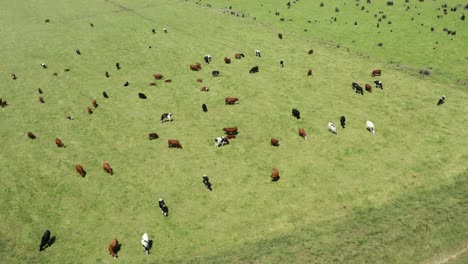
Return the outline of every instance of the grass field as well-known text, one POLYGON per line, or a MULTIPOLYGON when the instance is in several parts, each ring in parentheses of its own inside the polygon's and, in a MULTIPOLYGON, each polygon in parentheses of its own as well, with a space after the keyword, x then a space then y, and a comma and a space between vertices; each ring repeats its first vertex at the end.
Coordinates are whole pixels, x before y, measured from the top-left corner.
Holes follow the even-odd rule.
MULTIPOLYGON (((423 262, 460 247, 468 242, 468 177, 466 60, 467 30, 453 20, 457 33, 454 45, 440 50, 449 66, 439 69, 445 63, 434 58, 434 75, 422 78, 415 72, 430 55, 422 55, 411 49, 398 58, 400 67, 390 64, 384 52, 345 42, 353 32, 343 31, 341 39, 328 34, 327 27, 299 34, 302 26, 290 21, 288 29, 251 9, 257 20, 227 15, 213 3, 211 8, 188 1, 72 1, 44 0, 8 2, 1 0, 0 96, 10 104, 0 110, 0 187, 0 258, 2 263, 112 263, 106 247, 113 237, 118 238, 122 245, 118 261, 124 263, 407 263, 423 262), (351 82, 372 83, 371 70, 381 68, 384 88, 361 96, 352 91, 351 82), (238 126, 240 133, 228 146, 215 149, 213 139, 222 135, 222 127, 238 126), (56 236, 56 242, 43 252, 37 251, 41 236, 47 228, 56 236), (327 122, 338 124, 340 115, 346 115, 348 126, 334 135, 327 131, 327 122), (147 231, 154 242, 150 256, 144 256, 139 239, 147 231), (214 61, 199 72, 190 72, 189 64, 203 61, 204 54, 211 54, 214 61), (164 198, 170 209, 170 216, 164 220, 157 205, 157 198, 164 198), (156 87, 147 85, 158 71, 173 83, 158 82, 156 87), (167 149, 167 139, 179 139, 185 149, 167 149), (202 184, 202 174, 207 174, 213 184, 213 192, 208 192, 202 184), (279 169, 282 178, 274 184, 269 177, 273 166, 279 169), (111 177, 100 168, 103 161, 110 162, 115 174, 111 177), (165 112, 173 113, 174 121, 162 124, 158 118, 165 112), (75 164, 82 164, 89 174, 82 179, 75 171, 75 164), (223 99, 227 96, 239 97, 239 104, 226 106, 223 99), (85 111, 95 97, 99 106, 91 116, 85 111), (375 136, 365 130, 366 119, 376 124, 375 136), (296 134, 300 126, 308 130, 309 140, 305 141, 296 134), (291 116, 291 108, 300 109, 303 118, 298 121, 291 116), (281 146, 275 149, 269 145, 271 137, 279 138, 281 146), (59 136, 67 147, 59 150, 53 143, 59 136), (347 44, 351 51, 331 45, 330 41, 347 44), (40 86, 46 104, 39 104, 37 90, 40 86), (148 141, 149 132, 157 132, 161 139, 148 141), (437 99, 444 94, 448 102, 436 107, 437 99), (248 70, 257 64, 260 68, 259 74, 249 74, 248 70), (246 53, 243 60, 233 60, 234 53, 246 53), (33 131, 39 138, 30 141, 25 134, 33 131), (254 49, 263 50, 262 59, 254 56, 254 49), (148 100, 137 99, 139 91, 147 94, 148 100), (225 55, 234 61, 229 66, 222 61, 225 55), (201 103, 207 103, 209 112, 201 112, 201 103), (211 76, 211 70, 220 70, 218 79, 211 76), (199 92, 202 85, 211 88, 208 93, 199 92), (285 59, 285 68, 279 68, 279 59, 285 59), (305 76, 309 68, 313 68, 314 76, 305 76), (278 31, 284 32, 283 41, 277 38, 278 31), (115 62, 120 62, 122 70, 115 70, 115 62), (75 121, 66 120, 66 115, 74 115, 75 121), (40 62, 46 62, 48 69, 41 69, 40 62), (110 98, 103 99, 101 92, 106 91, 110 98), (307 55, 308 49, 314 49, 314 55, 307 55), (195 81, 203 77, 203 85, 195 81), (78 47, 83 55, 74 53, 78 47), (13 72, 18 80, 10 79, 13 72)), ((243 8, 246 1, 230 1, 243 8)), ((316 10, 315 16, 328 16, 316 10)), ((366 38, 359 34, 359 44, 366 38)))

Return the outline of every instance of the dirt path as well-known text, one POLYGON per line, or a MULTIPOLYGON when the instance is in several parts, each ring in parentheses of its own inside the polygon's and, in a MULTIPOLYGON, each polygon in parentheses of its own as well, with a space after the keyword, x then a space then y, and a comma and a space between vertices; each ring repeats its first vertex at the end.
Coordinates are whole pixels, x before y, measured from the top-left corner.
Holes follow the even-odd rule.
POLYGON ((462 249, 455 252, 449 255, 439 256, 432 258, 433 259, 424 263, 428 264, 444 264, 449 262, 450 261, 455 259, 460 255, 468 251, 468 245, 465 245, 462 249))

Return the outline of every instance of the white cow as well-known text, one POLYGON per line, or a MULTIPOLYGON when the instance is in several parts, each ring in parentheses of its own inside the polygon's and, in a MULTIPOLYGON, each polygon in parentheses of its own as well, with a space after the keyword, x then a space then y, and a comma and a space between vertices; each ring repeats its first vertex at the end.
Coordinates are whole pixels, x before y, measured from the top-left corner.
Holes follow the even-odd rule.
POLYGON ((328 123, 328 127, 330 131, 331 132, 335 134, 337 134, 337 130, 336 126, 332 123, 328 123))
POLYGON ((373 136, 375 134, 375 130, 374 123, 368 120, 366 122, 366 129, 371 132, 372 132, 373 136))
POLYGON ((149 237, 147 233, 142 234, 141 243, 144 248, 144 252, 146 253, 147 256, 149 253, 149 237))

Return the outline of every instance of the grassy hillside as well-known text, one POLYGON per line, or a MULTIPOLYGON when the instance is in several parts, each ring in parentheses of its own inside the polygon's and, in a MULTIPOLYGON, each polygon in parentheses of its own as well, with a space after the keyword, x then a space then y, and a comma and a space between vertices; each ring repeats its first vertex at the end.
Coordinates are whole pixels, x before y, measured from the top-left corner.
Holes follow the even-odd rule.
POLYGON ((202 8, 189 2, 159 1, 37 1, 2 4, 0 37, 5 41, 0 54, 0 96, 10 104, 0 110, 0 137, 3 150, 0 154, 0 222, 0 256, 5 263, 111 263, 106 247, 114 236, 123 244, 118 260, 129 263, 349 262, 418 262, 456 247, 466 240, 467 172, 466 89, 455 89, 441 82, 419 78, 390 66, 380 58, 357 56, 351 51, 324 44, 321 40, 288 33, 283 40, 278 40, 276 28, 259 22, 226 15, 212 8, 202 8), (384 88, 361 96, 352 91, 350 82, 371 83, 370 71, 382 68, 384 88), (240 133, 228 146, 215 149, 213 140, 227 126, 238 126, 240 133), (37 250, 44 229, 50 229, 57 239, 53 246, 41 253, 37 250), (146 231, 155 242, 149 256, 143 254, 139 238, 146 231), (340 115, 346 115, 348 126, 334 135, 327 131, 327 122, 338 124, 340 115), (190 72, 189 63, 202 62, 204 54, 211 54, 214 61, 199 72, 190 72), (170 209, 170 217, 164 220, 157 206, 157 198, 164 198, 170 209), (185 149, 167 149, 167 139, 179 139, 185 149), (201 182, 203 173, 210 176, 214 191, 209 193, 201 182), (281 181, 272 184, 269 177, 272 167, 280 169, 281 181), (165 112, 173 112, 174 122, 162 124, 158 118, 165 112), (227 96, 240 97, 239 105, 226 106, 223 99, 227 96), (376 126, 375 137, 365 130, 365 120, 372 120, 376 126), (114 168, 114 176, 107 175, 100 166, 105 160, 114 168), (91 116, 85 111, 95 97, 100 105, 91 116), (79 162, 88 172, 86 178, 79 177, 74 168, 79 162), (300 126, 309 132, 309 140, 305 141, 296 134, 300 126), (171 83, 153 80, 152 73, 162 73, 171 83), (291 108, 298 108, 304 118, 297 120, 291 116, 291 108), (279 138, 281 146, 275 149, 269 145, 270 137, 279 138), (53 144, 58 135, 67 147, 61 150, 53 144), (444 93, 448 103, 437 108, 436 101, 444 93), (41 86, 46 104, 39 104, 37 90, 41 86), (157 132, 161 138, 150 142, 147 137, 149 132, 157 132), (249 74, 248 70, 257 64, 260 68, 259 74, 249 74), (33 131, 39 138, 30 141, 25 134, 33 131), (241 61, 232 57, 239 52, 247 54, 241 61), (254 49, 262 49, 262 59, 254 56, 254 49), (230 66, 222 61, 226 55, 234 60, 230 66), (148 100, 137 99, 139 91, 147 94, 148 100), (218 79, 211 76, 211 70, 220 70, 218 79), (208 113, 201 112, 201 103, 207 103, 208 113), (211 88, 208 93, 199 92, 202 85, 211 88), (279 68, 279 59, 285 59, 285 68, 279 68), (309 68, 313 69, 313 77, 305 76, 309 68), (106 91, 110 98, 102 99, 101 92, 106 91), (66 120, 66 115, 74 115, 75 121, 66 120), (48 69, 41 69, 40 62, 46 62, 48 69), (121 71, 115 68, 116 61, 122 65, 121 71), (156 87, 148 86, 148 82, 158 82, 156 87), (314 55, 307 55, 308 49, 314 49, 314 55), (19 79, 12 80, 10 74, 15 73, 19 79), (78 47, 83 55, 74 53, 78 47))

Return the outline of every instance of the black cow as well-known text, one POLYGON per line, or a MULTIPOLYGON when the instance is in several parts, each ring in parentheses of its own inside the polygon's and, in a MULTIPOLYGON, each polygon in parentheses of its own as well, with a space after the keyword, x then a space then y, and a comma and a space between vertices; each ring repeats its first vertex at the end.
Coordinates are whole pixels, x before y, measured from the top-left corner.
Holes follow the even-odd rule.
POLYGON ((278 35, 279 39, 282 39, 283 37, 282 33, 279 33, 278 35))
POLYGON ((104 90, 102 94, 104 98, 109 98, 107 93, 106 93, 104 90))
POLYGON ((282 60, 280 60, 280 67, 284 67, 284 61, 282 60))
POLYGON ((142 99, 147 99, 146 95, 142 93, 138 93, 139 98, 142 99))
POLYGON ((292 111, 292 116, 297 117, 295 118, 300 119, 300 114, 299 110, 293 108, 292 111))
POLYGON ((39 246, 39 251, 43 251, 48 245, 49 247, 49 243, 51 238, 51 232, 48 230, 46 230, 41 239, 40 248, 39 246))
POLYGON ((259 72, 259 67, 257 66, 255 66, 251 68, 249 72, 249 73, 253 74, 251 73, 255 73, 259 72))
POLYGON ((38 88, 38 92, 39 94, 43 94, 43 92, 41 88, 38 88))
POLYGON ((152 33, 155 34, 156 34, 156 29, 152 29, 152 33))
POLYGON ((125 87, 129 86, 129 82, 127 80, 124 84, 125 87))
POLYGON ((383 83, 379 80, 375 80, 374 82, 376 87, 382 89, 383 91, 383 83))
POLYGON ((81 51, 78 49, 76 49, 76 53, 79 55, 81 55, 81 51))
POLYGON ((209 180, 208 176, 204 175, 203 176, 203 182, 205 186, 208 190, 212 191, 212 187, 211 187, 212 185, 209 181, 209 180))
POLYGON ((168 217, 169 210, 163 199, 159 199, 158 204, 159 202, 159 207, 161 210, 162 214, 166 217, 168 217))
POLYGON ((110 76, 109 72, 107 71, 106 70, 105 75, 108 79, 110 76))
POLYGON ((17 76, 13 73, 11 76, 13 80, 16 80, 17 78, 17 76))
POLYGON ((212 71, 212 76, 216 77, 219 76, 220 72, 216 70, 214 71, 212 71))
POLYGON ((202 110, 205 112, 209 111, 208 110, 206 104, 202 104, 202 110))
POLYGON ((358 83, 353 82, 352 85, 354 91, 359 94, 364 95, 362 87, 357 84, 358 83))
POLYGON ((340 121, 342 128, 345 128, 346 124, 346 120, 345 116, 341 116, 340 121))
POLYGON ((116 63, 116 67, 118 71, 119 70, 121 69, 120 64, 121 63, 116 63))
POLYGON ((440 105, 444 103, 445 102, 445 98, 446 98, 444 94, 438 101, 437 105, 440 105))

